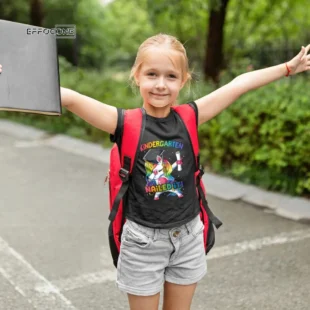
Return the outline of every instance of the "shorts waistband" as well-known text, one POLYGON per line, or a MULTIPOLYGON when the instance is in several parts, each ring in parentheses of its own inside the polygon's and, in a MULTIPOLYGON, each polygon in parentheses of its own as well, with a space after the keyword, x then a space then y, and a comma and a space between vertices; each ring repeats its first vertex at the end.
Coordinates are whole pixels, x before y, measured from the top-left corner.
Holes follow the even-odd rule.
POLYGON ((161 229, 157 228, 153 228, 147 227, 127 219, 126 221, 127 225, 135 230, 137 230, 140 232, 153 239, 164 238, 166 237, 168 239, 171 233, 173 234, 174 232, 178 233, 176 234, 181 237, 190 233, 192 233, 196 225, 200 220, 200 215, 199 213, 196 217, 187 223, 184 224, 173 228, 165 228, 161 229))

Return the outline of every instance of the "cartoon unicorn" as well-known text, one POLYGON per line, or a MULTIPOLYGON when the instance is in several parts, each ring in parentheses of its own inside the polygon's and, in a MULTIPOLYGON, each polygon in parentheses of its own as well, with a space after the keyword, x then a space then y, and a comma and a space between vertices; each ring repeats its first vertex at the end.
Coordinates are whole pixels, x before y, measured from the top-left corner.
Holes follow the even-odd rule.
MULTIPOLYGON (((156 158, 157 163, 154 164, 146 160, 145 161, 146 174, 147 182, 147 186, 161 185, 168 184, 173 184, 175 179, 171 174, 173 170, 177 167, 180 172, 182 162, 180 158, 180 154, 177 154, 177 161, 171 165, 169 161, 163 158, 163 156, 157 155, 156 158)), ((160 192, 155 192, 154 200, 159 200, 160 195, 165 192, 169 192, 173 194, 178 196, 180 198, 184 196, 179 189, 172 189, 174 188, 160 192)))

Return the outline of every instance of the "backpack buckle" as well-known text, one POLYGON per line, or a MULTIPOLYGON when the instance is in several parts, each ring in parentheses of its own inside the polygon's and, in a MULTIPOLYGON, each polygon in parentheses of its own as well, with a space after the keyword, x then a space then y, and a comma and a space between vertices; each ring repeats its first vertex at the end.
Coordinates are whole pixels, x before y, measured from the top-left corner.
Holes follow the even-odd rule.
POLYGON ((200 171, 199 175, 201 178, 204 173, 204 168, 200 163, 199 168, 199 173, 200 171))
POLYGON ((129 177, 129 171, 124 168, 121 168, 119 171, 119 175, 122 181, 124 182, 128 181, 129 177))

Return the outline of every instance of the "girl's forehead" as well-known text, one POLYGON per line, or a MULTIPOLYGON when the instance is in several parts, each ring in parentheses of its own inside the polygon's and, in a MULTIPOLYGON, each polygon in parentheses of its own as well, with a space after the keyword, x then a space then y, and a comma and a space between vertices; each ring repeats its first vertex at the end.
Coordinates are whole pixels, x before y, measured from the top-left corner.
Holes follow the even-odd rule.
POLYGON ((164 69, 168 70, 181 71, 180 64, 180 55, 177 53, 171 50, 156 49, 152 49, 147 52, 143 60, 142 67, 147 70, 151 68, 154 69, 158 68, 159 69, 164 69))

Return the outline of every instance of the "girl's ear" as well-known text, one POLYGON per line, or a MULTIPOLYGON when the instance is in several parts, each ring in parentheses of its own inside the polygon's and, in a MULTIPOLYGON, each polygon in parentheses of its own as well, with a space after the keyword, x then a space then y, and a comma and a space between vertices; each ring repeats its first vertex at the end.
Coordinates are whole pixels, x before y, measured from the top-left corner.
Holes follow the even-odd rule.
POLYGON ((182 81, 181 85, 181 89, 188 83, 186 82, 190 82, 191 78, 191 77, 188 73, 187 76, 185 79, 185 80, 182 81))
POLYGON ((187 81, 185 80, 186 81, 182 81, 181 86, 181 90, 183 88, 187 81))
POLYGON ((139 86, 139 80, 137 72, 134 76, 134 79, 137 86, 139 86))

